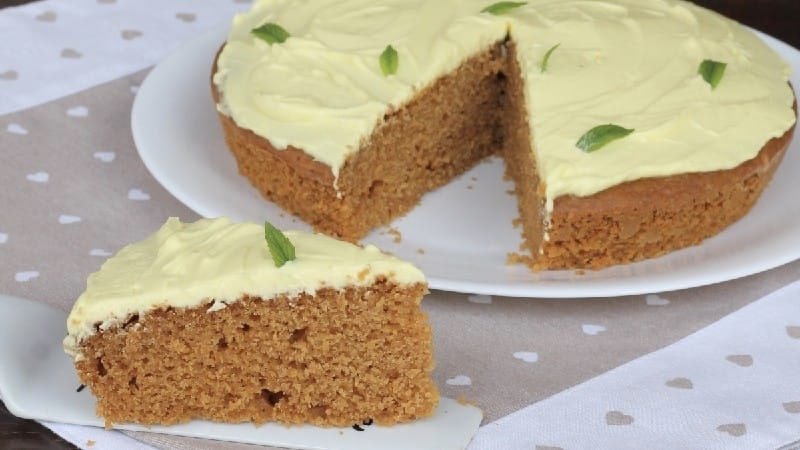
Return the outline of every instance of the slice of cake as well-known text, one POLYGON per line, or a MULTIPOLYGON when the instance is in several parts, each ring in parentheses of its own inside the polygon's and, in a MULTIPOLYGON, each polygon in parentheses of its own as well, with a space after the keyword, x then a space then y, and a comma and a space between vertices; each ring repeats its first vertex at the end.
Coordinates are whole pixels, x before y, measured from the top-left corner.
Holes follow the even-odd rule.
POLYGON ((172 424, 192 420, 309 423, 328 426, 347 426, 371 419, 380 424, 392 424, 430 416, 438 403, 438 391, 429 376, 433 366, 430 328, 419 304, 428 287, 421 271, 370 246, 361 247, 318 234, 279 231, 248 223, 237 224, 223 218, 201 220, 187 225, 171 217, 160 230, 143 241, 125 247, 88 278, 86 291, 78 298, 68 319, 68 335, 64 342, 65 351, 74 358, 79 376, 97 398, 97 411, 108 423, 172 424))
POLYGON ((260 0, 248 13, 236 16, 226 42, 214 61, 212 89, 228 146, 236 158, 240 171, 262 194, 324 232, 352 240, 410 210, 425 193, 445 183, 491 153, 502 156, 515 185, 528 255, 523 259, 535 269, 598 268, 645 259, 697 243, 717 233, 747 213, 770 180, 791 139, 796 120, 787 64, 745 27, 708 10, 682 0, 630 0, 493 2, 489 0, 425 0, 356 2, 324 0, 300 4, 287 0, 260 0))

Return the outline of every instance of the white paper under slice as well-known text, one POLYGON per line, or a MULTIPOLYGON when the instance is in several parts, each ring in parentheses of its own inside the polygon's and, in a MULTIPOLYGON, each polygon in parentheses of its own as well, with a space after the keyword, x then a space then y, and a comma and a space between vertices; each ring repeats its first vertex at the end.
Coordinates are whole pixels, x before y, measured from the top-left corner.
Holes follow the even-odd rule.
MULTIPOLYGON (((0 318, 0 393, 8 409, 18 417, 70 424, 103 427, 103 420, 95 415, 95 399, 88 390, 76 392, 79 382, 70 358, 64 354, 61 346, 66 324, 66 314, 41 303, 0 295, 0 307, 4 311, 0 318)), ((162 426, 114 425, 118 429, 131 430, 300 449, 328 450, 339 449, 462 449, 466 447, 482 420, 482 413, 477 407, 460 404, 452 399, 442 398, 435 415, 428 419, 390 427, 361 425, 362 432, 352 428, 326 428, 311 426, 299 426, 287 427, 273 423, 257 426, 248 423, 232 424, 197 421, 166 427, 162 426)))

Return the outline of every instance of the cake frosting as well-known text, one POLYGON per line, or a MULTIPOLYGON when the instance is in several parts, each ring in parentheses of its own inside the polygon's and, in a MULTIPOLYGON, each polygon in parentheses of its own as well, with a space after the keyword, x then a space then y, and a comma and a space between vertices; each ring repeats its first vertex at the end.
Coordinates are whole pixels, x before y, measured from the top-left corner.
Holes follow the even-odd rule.
POLYGON ((89 276, 86 290, 77 300, 68 318, 68 334, 63 343, 68 354, 79 359, 78 346, 82 339, 121 323, 133 314, 142 314, 159 307, 191 308, 210 302, 209 312, 221 309, 245 295, 268 299, 280 295, 294 296, 303 293, 314 294, 318 289, 369 286, 382 276, 399 285, 425 283, 425 277, 416 267, 384 253, 372 245, 361 247, 322 235, 291 231, 284 233, 295 247, 296 258, 279 268, 275 266, 264 238, 264 226, 251 223, 234 223, 225 218, 203 219, 193 223, 183 223, 171 217, 158 231, 143 241, 126 246, 104 264, 99 271, 89 276))
POLYGON ((357 151, 386 114, 410 101, 417 93, 473 55, 508 37, 515 42, 523 78, 534 150, 549 212, 558 196, 571 194, 585 197, 617 184, 641 178, 728 169, 754 157, 767 141, 780 136, 795 123, 788 65, 746 28, 733 21, 688 2, 676 0, 533 0, 500 16, 481 12, 491 1, 461 0, 316 0, 312 2, 261 0, 247 13, 236 16, 227 41, 218 58, 214 82, 222 96, 217 108, 241 126, 269 140, 275 148, 298 147, 330 168, 335 178, 349 155, 357 151), (587 130, 607 122, 634 129, 634 133, 590 154, 579 150, 575 144, 587 130), (713 90, 696 71, 705 58, 728 64, 722 83, 713 90), (292 35, 284 43, 270 45, 252 35, 251 30, 266 23, 277 23, 292 35), (400 61, 396 75, 383 76, 378 57, 388 44, 397 50, 400 61), (546 51, 558 43, 545 72, 540 67, 546 51))

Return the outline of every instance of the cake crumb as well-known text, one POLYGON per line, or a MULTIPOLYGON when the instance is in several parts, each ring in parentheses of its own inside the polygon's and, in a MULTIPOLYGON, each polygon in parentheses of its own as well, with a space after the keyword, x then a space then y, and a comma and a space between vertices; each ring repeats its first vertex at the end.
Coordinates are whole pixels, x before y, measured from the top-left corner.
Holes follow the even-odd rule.
POLYGON ((514 189, 509 189, 511 190, 506 190, 505 192, 507 195, 514 196, 516 195, 516 193, 514 189))
POLYGON ((511 252, 507 254, 506 265, 510 266, 512 265, 523 264, 529 266, 531 266, 534 262, 532 257, 528 255, 522 254, 515 252, 511 252))
POLYGON ((90 439, 88 439, 86 443, 87 448, 88 447, 92 447, 94 446, 96 442, 94 440, 90 439))
POLYGON ((518 217, 512 220, 512 227, 516 229, 519 228, 522 223, 522 219, 518 217))
POLYGON ((574 271, 575 275, 581 276, 586 274, 586 271, 583 269, 578 269, 574 271))
POLYGON ((465 406, 473 406, 478 407, 477 402, 467 398, 465 395, 462 394, 458 396, 456 400, 460 405, 465 406))
POLYGON ((471 190, 475 187, 472 185, 467 185, 466 188, 469 190, 471 190))
POLYGON ((478 178, 473 176, 471 178, 472 181, 478 181, 478 178))
POLYGON ((369 273, 370 271, 370 267, 367 267, 357 273, 357 279, 360 281, 364 281, 369 273))
POLYGON ((396 229, 392 227, 388 227, 387 234, 393 236, 393 242, 396 243, 400 243, 402 240, 402 235, 399 230, 396 229))
POLYGON ((416 252, 421 255, 423 255, 427 252, 422 248, 418 248, 416 252))

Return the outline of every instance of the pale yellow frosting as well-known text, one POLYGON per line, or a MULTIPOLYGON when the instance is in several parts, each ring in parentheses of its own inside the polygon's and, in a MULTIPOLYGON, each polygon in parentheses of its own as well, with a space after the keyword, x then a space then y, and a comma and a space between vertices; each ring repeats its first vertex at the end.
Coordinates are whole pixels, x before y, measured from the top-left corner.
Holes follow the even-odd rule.
POLYGON ((475 54, 508 35, 516 42, 526 88, 526 98, 538 167, 546 189, 548 210, 557 196, 568 194, 586 196, 631 179, 731 168, 753 157, 770 138, 778 137, 794 124, 788 65, 754 35, 739 24, 687 2, 674 0, 534 0, 501 16, 479 12, 493 0, 261 0, 248 13, 236 16, 213 79, 223 96, 217 109, 233 118, 237 124, 266 138, 276 147, 296 146, 330 167, 334 175, 380 123, 384 113, 409 101, 416 93, 475 54), (576 148, 575 143, 589 129, 609 122, 637 131, 589 155, 576 148), (285 43, 270 45, 251 35, 250 30, 268 22, 278 23, 292 35, 285 43), (728 63, 721 83, 714 91, 696 72, 704 58, 728 63), (388 43, 397 49, 400 58, 398 75, 386 77, 380 71, 379 56, 388 43), (545 52, 555 44, 561 44, 551 57, 548 70, 541 74, 540 65, 545 52))
POLYGON ((94 333, 96 323, 102 331, 116 325, 133 314, 142 314, 155 308, 168 305, 177 308, 196 307, 213 300, 208 312, 221 309, 245 295, 257 296, 267 300, 281 294, 293 296, 303 293, 314 294, 320 287, 339 289, 346 287, 371 285, 380 276, 402 285, 425 283, 424 275, 414 266, 383 253, 374 246, 361 247, 322 235, 290 231, 284 233, 295 247, 297 257, 279 268, 275 266, 265 241, 263 225, 248 223, 236 224, 225 218, 200 220, 193 223, 183 223, 171 217, 157 232, 143 241, 126 246, 106 262, 99 271, 89 276, 86 290, 77 300, 68 318, 68 334, 63 343, 68 354, 79 358, 79 342, 94 333))

